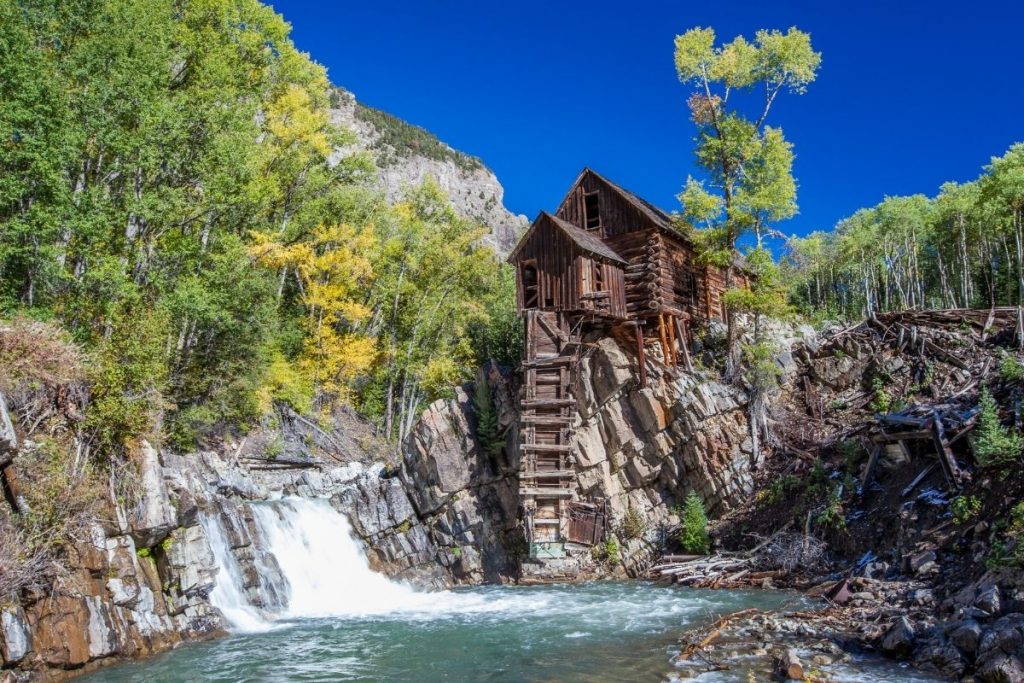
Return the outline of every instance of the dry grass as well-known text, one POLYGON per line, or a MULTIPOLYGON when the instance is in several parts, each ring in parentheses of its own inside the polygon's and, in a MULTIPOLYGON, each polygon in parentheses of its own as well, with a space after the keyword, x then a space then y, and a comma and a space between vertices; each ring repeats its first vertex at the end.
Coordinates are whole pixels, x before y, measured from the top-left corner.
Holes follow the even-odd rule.
MULTIPOLYGON (((63 329, 53 324, 33 320, 23 317, 16 317, 8 322, 0 322, 0 393, 4 394, 23 434, 32 435, 52 417, 81 419, 81 408, 87 394, 84 381, 84 366, 82 354, 63 329)), ((59 420, 61 428, 67 420, 59 420)))

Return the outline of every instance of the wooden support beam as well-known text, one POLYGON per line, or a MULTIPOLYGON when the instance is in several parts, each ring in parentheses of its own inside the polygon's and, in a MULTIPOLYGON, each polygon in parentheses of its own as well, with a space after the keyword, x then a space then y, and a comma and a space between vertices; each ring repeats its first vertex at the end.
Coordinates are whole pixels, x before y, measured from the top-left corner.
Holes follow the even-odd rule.
POLYGON ((883 449, 882 445, 876 444, 871 452, 861 485, 861 490, 866 491, 867 486, 871 481, 878 460, 883 449))
POLYGON ((667 365, 670 361, 670 353, 668 347, 668 343, 665 328, 664 315, 660 313, 658 315, 658 331, 663 354, 663 359, 667 365))
POLYGON ((675 318, 676 324, 678 328, 679 336, 679 343, 683 354, 684 362, 687 372, 692 373, 695 371, 694 370, 688 348, 686 329, 686 323, 679 318, 675 318))
POLYGON ((671 357, 671 363, 674 370, 678 368, 676 353, 676 342, 675 321, 674 317, 669 314, 665 314, 669 343, 669 349, 671 357))
POLYGON ((951 490, 957 491, 960 487, 961 472, 951 448, 946 438, 943 424, 938 412, 934 411, 931 427, 937 452, 948 484, 951 490))
POLYGON ((638 353, 640 387, 645 388, 647 384, 646 361, 642 328, 640 324, 635 324, 635 330, 638 353))

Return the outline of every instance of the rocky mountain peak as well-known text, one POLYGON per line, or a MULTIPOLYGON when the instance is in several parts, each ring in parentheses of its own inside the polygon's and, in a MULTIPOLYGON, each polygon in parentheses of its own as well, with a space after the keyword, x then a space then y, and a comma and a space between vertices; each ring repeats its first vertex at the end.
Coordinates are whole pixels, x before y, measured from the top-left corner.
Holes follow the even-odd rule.
POLYGON ((334 125, 347 128, 355 132, 357 140, 353 147, 336 150, 337 156, 356 150, 369 150, 377 163, 381 188, 390 202, 398 200, 406 188, 419 184, 431 176, 448 195, 455 210, 463 217, 478 221, 491 230, 484 240, 502 258, 510 251, 528 224, 528 218, 510 212, 503 204, 504 189, 493 172, 479 159, 452 148, 428 131, 389 114, 358 102, 352 93, 342 88, 334 88, 331 97, 331 120, 334 125))

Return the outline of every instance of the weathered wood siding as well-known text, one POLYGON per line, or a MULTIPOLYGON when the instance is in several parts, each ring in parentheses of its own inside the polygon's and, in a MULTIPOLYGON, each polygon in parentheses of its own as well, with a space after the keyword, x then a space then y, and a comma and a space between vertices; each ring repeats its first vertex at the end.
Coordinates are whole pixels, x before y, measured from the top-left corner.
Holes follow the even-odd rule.
POLYGON ((655 224, 649 217, 595 176, 586 173, 576 186, 569 193, 556 213, 557 216, 575 225, 585 228, 585 195, 597 191, 601 225, 599 233, 602 237, 607 238, 626 233, 654 228, 655 224))
POLYGON ((524 267, 529 264, 535 267, 537 272, 538 306, 540 310, 563 312, 598 312, 621 320, 627 316, 623 272, 622 268, 584 251, 560 230, 542 222, 515 256, 517 287, 517 304, 520 314, 525 308, 524 267), (585 285, 600 282, 608 297, 594 297, 596 290, 586 291, 585 285), (599 269, 599 274, 593 271, 599 269))

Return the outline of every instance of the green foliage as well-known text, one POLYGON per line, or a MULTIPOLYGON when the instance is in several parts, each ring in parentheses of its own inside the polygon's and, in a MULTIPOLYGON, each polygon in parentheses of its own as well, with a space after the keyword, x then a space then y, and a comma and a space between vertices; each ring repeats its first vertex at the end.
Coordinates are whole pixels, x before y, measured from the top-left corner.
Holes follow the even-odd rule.
POLYGON ((1019 381, 1024 379, 1024 366, 1015 355, 1004 351, 1002 355, 999 370, 1000 377, 1008 381, 1019 381))
POLYGON ((1010 567, 1024 567, 1024 500, 1014 505, 1010 510, 1007 519, 997 522, 997 528, 1002 528, 1003 539, 992 542, 989 556, 986 560, 986 565, 991 569, 1010 567))
POLYGON ((842 220, 831 230, 789 240, 781 265, 793 284, 792 301, 803 310, 828 309, 848 318, 872 312, 913 308, 989 307, 996 305, 1015 305, 1024 301, 1024 255, 1019 238, 1024 228, 1024 146, 1020 142, 992 160, 978 180, 960 184, 949 182, 942 185, 933 199, 920 195, 887 198, 876 206, 862 209, 842 220))
POLYGON ((772 481, 771 485, 762 492, 761 496, 765 503, 772 505, 783 501, 789 492, 799 487, 801 483, 800 479, 794 475, 786 475, 772 481))
POLYGON ((886 388, 886 384, 883 378, 879 377, 875 377, 872 381, 873 397, 868 406, 873 412, 877 413, 886 414, 892 412, 896 403, 894 396, 886 388))
POLYGON ((622 531, 623 537, 627 540, 641 538, 647 529, 647 523, 643 515, 637 509, 630 505, 622 524, 622 531))
POLYGON ((977 518, 981 511, 982 507, 982 501, 975 496, 969 495, 955 497, 951 503, 951 508, 953 519, 956 524, 965 524, 971 522, 977 518))
MULTIPOLYGON (((741 36, 724 45, 715 46, 716 34, 711 28, 695 28, 675 38, 675 65, 680 82, 697 88, 687 101, 696 130, 696 161, 707 177, 703 180, 689 177, 679 198, 683 206, 682 217, 700 227, 695 239, 704 261, 726 269, 726 286, 733 288, 738 255, 737 242, 745 234, 753 234, 757 241, 752 266, 771 264, 772 259, 763 248, 763 239, 776 234, 775 224, 796 214, 796 185, 792 172, 794 154, 781 129, 766 126, 767 117, 778 95, 784 91, 800 95, 815 78, 822 57, 812 49, 809 35, 793 27, 786 32, 759 30, 751 43, 741 36), (732 93, 749 89, 764 92, 763 100, 755 97, 730 101, 732 93)), ((747 310, 758 316, 772 313, 786 302, 780 281, 767 275, 765 286, 756 285, 749 291, 727 291, 726 304, 729 310, 747 310)), ((730 360, 734 355, 734 336, 730 336, 730 360)), ((731 313, 729 329, 733 330, 731 313)))
POLYGON ((505 444, 505 440, 499 432, 498 418, 490 388, 486 381, 482 381, 478 379, 475 383, 474 398, 474 406, 476 417, 476 431, 478 443, 485 454, 493 458, 498 456, 505 444))
POLYGON ((481 160, 453 150, 428 131, 379 110, 358 103, 355 110, 357 118, 373 125, 379 136, 372 145, 378 156, 378 163, 385 167, 392 165, 402 158, 418 155, 439 161, 450 161, 463 170, 472 171, 482 168, 481 160))
POLYGON ((703 503, 695 491, 691 491, 688 495, 683 506, 679 536, 680 545, 686 552, 698 554, 706 554, 710 549, 710 538, 708 528, 708 520, 703 503))
POLYGON ((522 320, 516 309, 515 273, 513 268, 507 264, 500 264, 497 281, 493 289, 482 300, 482 312, 469 326, 470 342, 474 351, 477 364, 482 365, 491 360, 504 367, 513 368, 517 366, 522 356, 524 333, 522 320))
POLYGON ((980 398, 980 411, 976 428, 973 435, 973 447, 977 462, 982 467, 1004 470, 1017 461, 1024 450, 1024 442, 1020 435, 1003 426, 998 413, 998 405, 988 389, 983 389, 980 398))
POLYGON ((837 485, 832 491, 823 510, 819 514, 816 519, 818 524, 842 533, 846 531, 847 526, 841 498, 839 494, 839 488, 837 485))
POLYGON ((829 479, 828 472, 825 467, 824 463, 821 459, 817 459, 812 466, 811 470, 807 478, 807 489, 809 494, 813 497, 817 496, 825 491, 825 487, 829 479))
POLYGON ((754 392, 761 394, 773 391, 779 387, 779 383, 782 376, 782 370, 775 361, 776 347, 766 342, 743 344, 744 377, 754 392))
MULTIPOLYGON (((352 133, 333 128, 327 107, 341 104, 342 93, 329 87, 325 72, 291 44, 287 22, 259 0, 200 0, 183 7, 172 0, 107 0, 66 4, 31 1, 0 6, 0 311, 17 310, 61 324, 87 353, 91 401, 85 418, 97 452, 105 457, 125 451, 137 437, 162 438, 181 451, 228 429, 246 429, 281 404, 303 413, 328 413, 337 402, 353 403, 380 420, 388 436, 405 434, 424 402, 451 394, 484 355, 518 361, 518 330, 509 272, 479 242, 483 228, 456 216, 435 182, 411 190, 399 207, 389 207, 372 185, 373 168, 366 153, 333 160, 334 150, 352 141, 352 133)), ((402 154, 413 151, 477 170, 480 162, 455 152, 421 130, 360 106, 358 116, 377 125, 381 145, 402 154)))

